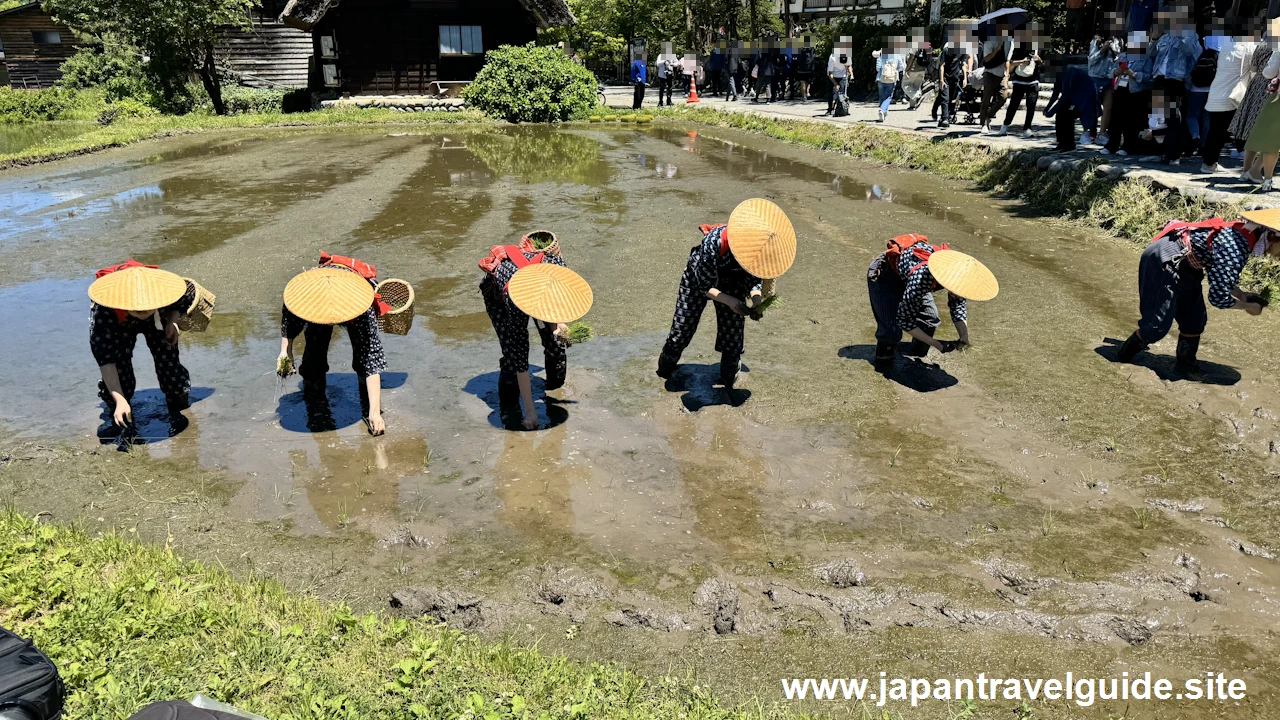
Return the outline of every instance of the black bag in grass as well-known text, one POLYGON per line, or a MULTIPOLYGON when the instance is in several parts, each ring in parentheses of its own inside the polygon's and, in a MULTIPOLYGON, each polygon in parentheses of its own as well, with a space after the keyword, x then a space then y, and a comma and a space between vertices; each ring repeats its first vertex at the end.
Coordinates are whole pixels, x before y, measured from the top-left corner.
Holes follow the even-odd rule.
POLYGON ((62 716, 65 694, 65 689, 55 665, 29 641, 23 639, 4 628, 0 628, 0 717, 27 720, 59 720, 62 716))
MULTIPOLYGON (((231 712, 209 708, 203 708, 186 701, 166 701, 153 703, 147 706, 130 716, 128 720, 243 720, 247 718, 260 718, 260 716, 238 710, 231 712)), ((196 701, 208 700, 197 696, 196 701)), ((212 703, 218 705, 222 703, 212 703)))

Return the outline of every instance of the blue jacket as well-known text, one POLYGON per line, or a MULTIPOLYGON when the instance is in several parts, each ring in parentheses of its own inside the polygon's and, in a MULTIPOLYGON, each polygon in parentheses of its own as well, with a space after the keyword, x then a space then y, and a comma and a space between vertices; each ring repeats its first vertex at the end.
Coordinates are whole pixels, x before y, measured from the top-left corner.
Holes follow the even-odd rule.
POLYGON ((883 53, 876 59, 876 81, 879 82, 880 74, 883 68, 887 65, 891 65, 897 68, 899 80, 905 72, 905 63, 902 55, 883 53))
POLYGON ((644 62, 640 60, 634 60, 631 66, 630 78, 632 83, 646 83, 647 71, 646 66, 644 62))
POLYGON ((1134 72, 1135 77, 1129 79, 1128 89, 1132 93, 1152 90, 1153 70, 1153 63, 1151 58, 1146 52, 1130 52, 1120 58, 1127 63, 1129 69, 1134 72))
POLYGON ((1153 76, 1161 76, 1171 80, 1186 80, 1202 50, 1197 33, 1186 31, 1177 34, 1171 33, 1164 34, 1154 43, 1148 45, 1148 54, 1153 57, 1153 76))
POLYGON ((1097 102, 1098 94, 1085 66, 1072 65, 1063 69, 1055 83, 1049 102, 1042 114, 1047 117, 1054 117, 1062 108, 1073 107, 1077 110, 1083 127, 1093 135, 1096 131, 1098 111, 1097 102))

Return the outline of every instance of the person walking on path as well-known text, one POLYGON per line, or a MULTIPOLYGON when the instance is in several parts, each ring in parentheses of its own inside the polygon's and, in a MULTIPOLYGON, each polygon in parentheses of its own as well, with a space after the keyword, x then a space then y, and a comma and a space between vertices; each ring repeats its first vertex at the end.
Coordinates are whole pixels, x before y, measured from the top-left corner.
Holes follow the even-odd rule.
POLYGON ((815 58, 814 49, 806 44, 797 55, 793 70, 795 82, 793 89, 792 100, 797 93, 801 102, 809 100, 810 85, 812 81, 815 68, 815 58))
POLYGON ((981 61, 983 69, 983 85, 979 124, 982 134, 991 133, 990 123, 997 110, 997 97, 1008 89, 1008 80, 1005 69, 1012 47, 1012 41, 1008 36, 1008 24, 1000 21, 993 35, 984 41, 981 46, 981 61))
POLYGON ((180 360, 178 344, 180 318, 190 310, 196 299, 194 288, 179 275, 131 260, 99 270, 88 290, 90 301, 90 348, 100 370, 98 392, 115 426, 125 428, 133 422, 131 402, 137 387, 132 360, 138 334, 144 337, 153 359, 157 379, 172 419, 189 406, 190 374, 180 360))
POLYGON ((1238 289, 1239 277, 1248 259, 1264 255, 1280 256, 1280 235, 1275 234, 1280 225, 1280 209, 1244 212, 1240 221, 1228 221, 1218 218, 1192 223, 1174 221, 1166 224, 1141 253, 1138 270, 1140 320, 1137 328, 1118 349, 1117 361, 1127 363, 1165 337, 1176 321, 1179 331, 1175 367, 1180 372, 1193 375, 1199 371, 1197 356, 1201 336, 1208 322, 1203 286, 1207 277, 1209 302, 1216 308, 1242 310, 1253 316, 1260 315, 1265 305, 1261 296, 1238 289))
POLYGON ((882 50, 876 50, 872 54, 876 61, 876 71, 879 106, 879 121, 884 122, 887 117, 894 92, 905 70, 905 61, 903 53, 906 48, 905 37, 894 37, 889 39, 887 47, 882 50))
POLYGON ((659 358, 657 372, 659 378, 670 379, 677 369, 681 356, 692 340, 708 300, 715 302, 717 325, 715 349, 721 354, 720 379, 726 389, 732 388, 737 378, 744 347, 745 319, 749 314, 758 321, 760 314, 752 310, 773 293, 774 281, 791 267, 796 255, 796 236, 792 224, 780 208, 769 200, 751 199, 739 204, 725 224, 701 226, 703 241, 691 249, 687 265, 681 278, 671 329, 659 358))
POLYGON ((968 84, 968 77, 972 70, 973 58, 972 54, 973 34, 976 27, 974 21, 953 20, 948 27, 948 40, 943 48, 941 61, 939 65, 939 84, 938 97, 940 101, 941 111, 938 123, 938 128, 947 128, 956 120, 956 110, 961 94, 968 84))
POLYGON ((755 66, 753 70, 756 74, 755 95, 753 102, 759 102, 767 88, 771 92, 769 103, 777 98, 772 94, 773 79, 775 71, 772 48, 762 48, 757 57, 755 66))
POLYGON ((1013 88, 1009 106, 999 133, 1002 136, 1007 135, 1009 126, 1012 125, 1020 105, 1025 99, 1026 111, 1022 138, 1032 138, 1032 125, 1039 96, 1039 80, 1042 63, 1035 40, 1036 30, 1035 24, 1029 24, 1015 32, 1020 42, 1011 54, 1006 70, 1013 88))
POLYGON ((509 407, 517 394, 523 410, 522 426, 530 431, 539 426, 529 371, 529 319, 534 319, 543 346, 546 375, 545 390, 555 390, 563 386, 567 377, 566 324, 581 318, 591 307, 593 300, 591 288, 580 276, 568 269, 560 255, 558 242, 553 234, 543 231, 528 234, 515 246, 492 246, 489 255, 478 263, 485 272, 480 287, 486 310, 499 342, 501 354, 498 388, 501 407, 509 407))
POLYGON ((1256 69, 1253 63, 1256 52, 1262 44, 1243 37, 1227 40, 1218 49, 1215 74, 1210 84, 1205 109, 1209 117, 1208 129, 1204 134, 1201 149, 1201 173, 1216 173, 1219 169, 1218 162, 1230 134, 1230 128, 1251 84, 1256 69))
POLYGON ((827 64, 827 72, 831 89, 828 108, 825 114, 829 116, 834 112, 838 97, 847 96, 848 85, 852 78, 851 61, 846 41, 851 42, 851 38, 842 37, 840 42, 834 46, 827 64))
POLYGON ((646 65, 647 55, 642 52, 639 57, 632 62, 630 73, 630 80, 634 86, 633 110, 640 110, 645 96, 647 71, 646 65))
POLYGON ((276 370, 287 376, 293 366, 295 339, 301 334, 305 336, 303 359, 297 370, 302 379, 303 396, 312 419, 321 418, 328 409, 327 390, 328 352, 334 325, 346 325, 352 350, 352 369, 356 373, 362 416, 371 434, 376 436, 386 432, 380 404, 381 373, 386 370, 387 364, 379 333, 378 317, 390 309, 375 292, 376 269, 356 259, 321 252, 319 266, 295 276, 285 287, 281 321, 281 347, 276 370))
POLYGON ((1144 144, 1139 135, 1147 126, 1151 102, 1152 61, 1146 50, 1146 33, 1134 31, 1130 36, 1126 54, 1121 57, 1113 74, 1112 106, 1115 119, 1104 148, 1098 152, 1102 155, 1127 156, 1131 154, 1143 154, 1144 144))
POLYGON ((907 356, 925 357, 931 347, 944 354, 968 344, 967 300, 985 301, 994 298, 998 292, 997 280, 984 265, 968 255, 951 250, 944 244, 933 246, 923 234, 908 234, 895 237, 887 243, 887 250, 872 261, 867 276, 869 297, 876 324, 876 348, 874 364, 877 371, 887 373, 892 367, 898 344, 904 332, 913 337, 907 356), (932 294, 944 288, 948 290, 948 308, 959 338, 954 341, 940 341, 933 337, 941 322, 932 294))

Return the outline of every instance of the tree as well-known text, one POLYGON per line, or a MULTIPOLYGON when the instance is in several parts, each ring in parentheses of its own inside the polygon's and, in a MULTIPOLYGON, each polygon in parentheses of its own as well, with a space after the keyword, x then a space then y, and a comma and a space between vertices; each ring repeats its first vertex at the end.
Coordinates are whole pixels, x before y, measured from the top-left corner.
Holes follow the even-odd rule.
POLYGON ((251 25, 249 11, 259 3, 255 0, 42 0, 45 10, 72 27, 101 36, 112 32, 126 39, 146 56, 145 70, 159 90, 166 104, 172 106, 185 91, 186 81, 193 75, 198 75, 217 114, 227 114, 214 55, 214 46, 221 28, 232 26, 248 29, 251 25))

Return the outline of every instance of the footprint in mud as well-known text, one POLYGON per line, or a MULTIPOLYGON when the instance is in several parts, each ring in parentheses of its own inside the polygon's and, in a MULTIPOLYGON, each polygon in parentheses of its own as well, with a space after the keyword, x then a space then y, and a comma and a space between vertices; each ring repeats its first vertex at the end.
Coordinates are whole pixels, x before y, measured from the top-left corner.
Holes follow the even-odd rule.
MULTIPOLYGON (((490 372, 471 378, 462 389, 484 401, 493 410, 487 420, 496 428, 514 431, 523 431, 523 411, 517 390, 509 394, 499 387, 499 372, 490 372)), ((546 383, 544 379, 533 374, 542 368, 530 366, 531 389, 539 416, 538 430, 550 429, 567 422, 569 416, 568 405, 575 405, 575 401, 559 399, 546 395, 546 383), (536 401, 541 396, 542 404, 536 401)))
MULTIPOLYGON (((695 364, 685 363, 680 365, 671 378, 665 381, 664 387, 668 392, 682 393, 681 402, 688 412, 696 412, 706 407, 724 405, 740 408, 751 396, 750 390, 741 387, 725 388, 720 382, 720 367, 718 363, 708 364, 695 364)), ((748 367, 744 364, 741 371, 749 371, 748 367)), ((740 381, 747 376, 739 372, 740 381)))
MULTIPOLYGON (((1175 356, 1154 352, 1150 349, 1137 355, 1132 362, 1133 365, 1146 368, 1155 373, 1161 380, 1172 381, 1184 380, 1210 385, 1231 386, 1239 383, 1243 375, 1233 367, 1201 358, 1197 359, 1201 369, 1197 375, 1185 374, 1175 369, 1175 356)), ((1108 337, 1094 350, 1098 355, 1113 363, 1117 363, 1117 351, 1123 340, 1108 337)))
MULTIPOLYGON (((885 374, 887 378, 906 388, 922 393, 932 392, 958 385, 958 380, 938 365, 916 357, 911 357, 904 355, 911 343, 900 343, 892 370, 885 374)), ((870 344, 845 346, 837 352, 840 357, 852 360, 863 360, 874 367, 876 345, 870 344)))

